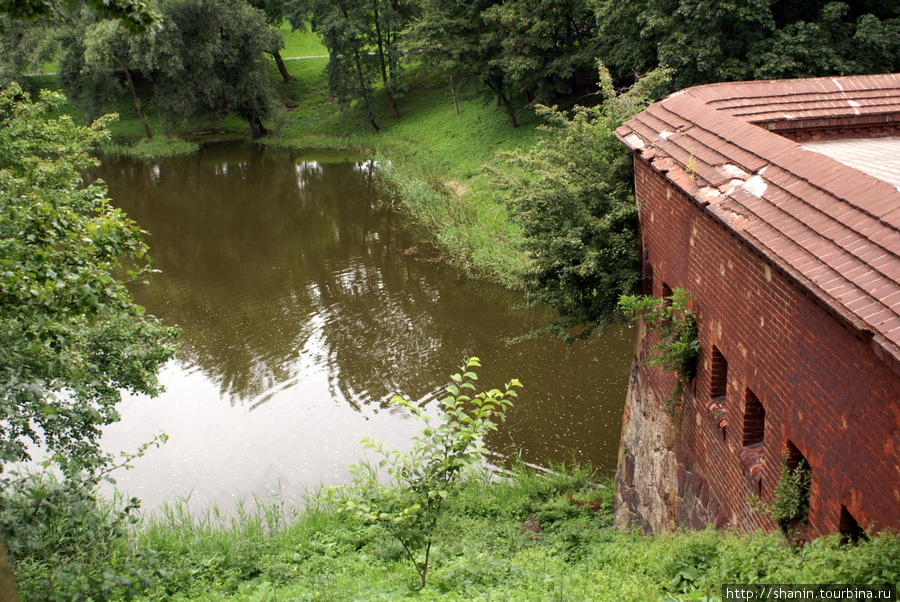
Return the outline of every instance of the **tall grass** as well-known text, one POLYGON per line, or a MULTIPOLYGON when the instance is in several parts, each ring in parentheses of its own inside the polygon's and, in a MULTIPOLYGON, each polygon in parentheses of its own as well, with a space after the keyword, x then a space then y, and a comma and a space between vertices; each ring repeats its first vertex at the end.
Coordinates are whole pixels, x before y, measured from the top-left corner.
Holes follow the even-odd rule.
MULTIPOLYGON (((505 474, 474 470, 440 521, 433 551, 429 585, 422 590, 401 546, 389 535, 317 501, 315 492, 295 505, 277 496, 251 499, 229 514, 214 508, 192 509, 188 498, 179 498, 110 539, 88 533, 79 535, 80 557, 93 559, 91 572, 110 575, 137 574, 148 576, 148 588, 139 593, 144 600, 402 600, 716 600, 724 583, 854 583, 897 584, 900 579, 900 536, 884 532, 856 545, 843 545, 836 536, 820 538, 800 549, 791 549, 780 534, 718 532, 713 530, 645 536, 638 531, 616 531, 611 528, 612 483, 583 468, 557 468, 548 472, 517 465, 505 474)), ((40 553, 12 558, 21 589, 39 600, 80 599, 84 579, 66 583, 64 573, 42 561, 40 553)), ((69 540, 46 536, 38 541, 46 558, 65 564, 49 547, 69 545, 69 540)), ((111 580, 108 591, 95 599, 122 599, 134 589, 117 589, 111 580)), ((55 524, 70 529, 78 521, 62 513, 55 524)), ((97 515, 112 523, 121 515, 111 512, 97 515)))

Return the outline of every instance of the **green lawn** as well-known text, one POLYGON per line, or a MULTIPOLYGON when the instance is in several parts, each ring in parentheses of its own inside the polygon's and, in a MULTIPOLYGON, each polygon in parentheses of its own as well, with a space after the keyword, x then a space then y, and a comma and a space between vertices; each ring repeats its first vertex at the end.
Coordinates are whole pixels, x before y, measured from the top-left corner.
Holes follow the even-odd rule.
POLYGON ((318 56, 327 56, 327 50, 320 40, 318 35, 312 32, 291 31, 291 25, 286 23, 278 28, 283 37, 285 45, 281 52, 282 57, 287 58, 318 56))

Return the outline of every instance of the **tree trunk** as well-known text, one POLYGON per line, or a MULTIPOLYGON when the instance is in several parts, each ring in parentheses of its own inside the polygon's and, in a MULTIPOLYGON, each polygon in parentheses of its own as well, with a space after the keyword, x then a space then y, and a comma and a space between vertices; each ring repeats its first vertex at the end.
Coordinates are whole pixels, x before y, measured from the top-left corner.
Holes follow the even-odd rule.
POLYGON ((484 82, 489 88, 492 91, 496 94, 497 100, 497 106, 503 105, 506 108, 511 127, 518 128, 518 125, 514 109, 508 98, 506 96, 504 92, 502 83, 493 84, 489 79, 485 79, 484 82))
POLYGON ((355 62, 357 74, 363 100, 364 108, 366 115, 370 122, 373 128, 377 132, 381 130, 375 120, 369 97, 363 72, 359 48, 354 49, 355 62))
POLYGON ((392 118, 398 118, 399 114, 396 102, 390 91, 389 79, 387 70, 383 40, 380 24, 380 20, 377 0, 373 1, 374 17, 377 45, 377 52, 379 60, 380 70, 386 96, 389 106, 390 113, 392 118))
POLYGON ((284 82, 287 83, 291 81, 291 76, 288 72, 285 64, 283 59, 280 54, 280 52, 276 49, 270 53, 274 58, 277 66, 279 70, 284 82))
POLYGON ((451 93, 452 94, 455 113, 457 116, 460 114, 456 92, 456 90, 453 81, 453 76, 454 75, 450 74, 449 79, 449 85, 451 93))
POLYGON ((248 118, 248 122, 250 126, 252 139, 256 139, 260 138, 268 133, 266 129, 259 118, 255 116, 248 118))
POLYGON ((507 111, 510 122, 511 127, 518 128, 518 125, 514 108, 504 93, 501 90, 499 97, 502 101, 507 111))
POLYGON ((126 62, 120 56, 118 59, 120 64, 125 72, 128 86, 131 92, 136 109, 138 117, 142 125, 147 140, 152 140, 153 137, 141 107, 139 98, 129 69, 126 62))
POLYGON ((14 576, 5 551, 5 546, 0 538, 0 602, 20 602, 20 601, 14 576))
POLYGON ((391 93, 385 88, 386 97, 388 101, 390 113, 392 118, 399 118, 399 113, 396 101, 391 93))

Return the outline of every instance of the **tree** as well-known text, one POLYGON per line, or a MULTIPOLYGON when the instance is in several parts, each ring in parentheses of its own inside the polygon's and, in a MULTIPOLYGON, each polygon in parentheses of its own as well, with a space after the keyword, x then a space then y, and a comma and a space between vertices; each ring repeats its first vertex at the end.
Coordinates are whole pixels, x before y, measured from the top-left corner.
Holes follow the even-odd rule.
POLYGON ((451 74, 456 73, 461 77, 477 81, 488 89, 506 110, 512 127, 518 127, 516 113, 508 94, 509 81, 502 64, 501 35, 496 23, 486 21, 483 16, 485 11, 498 3, 493 0, 423 0, 421 14, 405 32, 407 48, 418 53, 425 63, 451 74))
POLYGON ((621 81, 631 72, 641 73, 660 65, 674 69, 673 86, 677 89, 705 83, 763 78, 803 77, 858 73, 888 72, 900 70, 900 3, 866 0, 850 3, 801 0, 642 0, 626 3, 602 0, 597 8, 601 58, 621 81))
POLYGON ((538 111, 554 125, 544 128, 549 134, 531 150, 506 153, 504 167, 498 170, 495 182, 503 192, 513 220, 522 226, 524 237, 524 247, 531 259, 523 275, 524 288, 531 301, 546 303, 557 310, 559 317, 547 328, 569 341, 589 336, 595 329, 603 330, 613 319, 620 295, 631 293, 639 280, 636 208, 633 198, 631 156, 614 135, 615 128, 644 107, 667 85, 668 72, 655 71, 643 78, 630 90, 621 94, 615 92, 609 72, 601 67, 602 104, 595 108, 576 107, 571 116, 554 108, 539 106, 538 111))
POLYGON ((443 512, 462 487, 464 470, 485 460, 484 436, 497 428, 497 423, 505 420, 506 410, 517 396, 515 389, 523 385, 516 378, 506 383, 504 390, 493 389, 477 393, 475 383, 479 378, 473 370, 481 365, 479 359, 472 356, 461 366, 446 389, 449 395, 440 402, 442 424, 433 427, 427 411, 398 396, 390 401, 410 409, 415 419, 425 424, 419 436, 414 437, 412 449, 406 453, 386 450, 382 444, 367 438, 362 444, 382 457, 378 467, 386 468, 390 482, 387 486, 379 478, 378 468, 364 461, 351 468, 354 478, 353 485, 327 489, 325 499, 338 501, 339 508, 368 523, 382 526, 400 543, 420 578, 420 589, 426 586, 432 547, 438 535, 437 528, 443 512))
POLYGON ((142 65, 152 50, 152 40, 148 34, 128 31, 118 20, 97 20, 96 13, 87 8, 82 14, 72 20, 63 37, 64 50, 60 64, 60 77, 71 99, 85 98, 89 113, 100 113, 116 83, 110 74, 116 69, 122 70, 124 84, 131 96, 146 139, 150 140, 153 136, 144 114, 133 73, 133 64, 142 65))
POLYGON ((674 70, 673 85, 677 89, 703 83, 752 79, 752 67, 746 57, 765 47, 773 34, 775 26, 770 7, 770 0, 683 0, 648 0, 642 20, 644 27, 640 35, 657 40, 657 58, 659 64, 674 70))
POLYGON ((14 84, 0 92, 0 214, 0 446, 0 463, 29 460, 28 444, 43 445, 65 470, 76 470, 98 460, 100 427, 119 419, 115 408, 124 390, 153 395, 161 390, 156 376, 160 366, 174 355, 174 329, 164 327, 135 303, 124 283, 116 277, 127 269, 130 281, 141 281, 151 273, 140 229, 109 203, 103 184, 82 185, 81 172, 97 163, 88 153, 108 136, 105 118, 88 127, 76 126, 69 117, 48 118, 64 102, 61 94, 45 93, 35 103, 14 84))
MULTIPOLYGON (((129 29, 138 32, 144 32, 152 29, 158 18, 157 14, 142 0, 87 0, 83 3, 97 11, 101 19, 116 19, 129 29)), ((0 0, 0 14, 7 15, 13 19, 34 20, 44 19, 58 22, 63 20, 69 12, 76 8, 79 4, 76 0, 0 0)))
POLYGON ((543 0, 509 0, 489 7, 482 14, 485 21, 495 25, 499 31, 501 54, 496 61, 514 87, 524 92, 527 101, 546 103, 558 96, 570 96, 574 90, 574 77, 579 74, 592 74, 597 50, 596 24, 592 5, 585 0, 565 0, 558 2, 547 2, 543 0))
POLYGON ((415 8, 415 4, 409 1, 393 0, 369 0, 371 11, 375 46, 379 62, 379 70, 392 117, 400 117, 395 98, 405 90, 405 83, 402 78, 402 53, 400 45, 401 31, 406 27, 415 8))
POLYGON ((860 15, 853 21, 849 4, 838 2, 831 2, 822 7, 815 20, 790 22, 775 32, 768 50, 757 53, 751 59, 754 66, 754 77, 762 79, 806 77, 821 75, 840 75, 856 73, 890 72, 900 68, 900 19, 896 18, 883 20, 871 13, 860 15))
POLYGON ((395 98, 406 89, 402 77, 402 66, 399 37, 409 18, 414 4, 405 0, 307 0, 294 8, 290 20, 295 29, 303 24, 309 13, 313 30, 318 32, 329 52, 328 79, 330 92, 345 106, 356 100, 360 103, 365 119, 377 132, 380 128, 376 120, 377 111, 372 97, 374 83, 380 76, 392 117, 400 116, 395 98))
MULTIPOLYGON (((277 27, 281 25, 287 16, 285 11, 286 3, 282 0, 248 0, 249 4, 264 14, 267 24, 271 27, 277 27)), ((266 51, 269 54, 273 57, 284 82, 287 83, 292 79, 280 54, 280 49, 284 48, 284 43, 280 36, 279 36, 275 45, 266 51)))
POLYGON ((271 114, 272 100, 269 77, 263 55, 278 44, 278 33, 269 28, 262 13, 241 0, 168 0, 160 5, 161 19, 152 52, 145 60, 143 71, 154 83, 153 96, 156 107, 165 116, 178 116, 184 121, 233 110, 248 122, 253 137, 257 138, 267 133, 261 121, 271 114))
POLYGON ((31 73, 40 71, 42 64, 51 59, 57 48, 54 29, 51 25, 45 22, 29 22, 13 19, 6 15, 0 14, 0 86, 4 86, 16 79, 21 73, 31 73))

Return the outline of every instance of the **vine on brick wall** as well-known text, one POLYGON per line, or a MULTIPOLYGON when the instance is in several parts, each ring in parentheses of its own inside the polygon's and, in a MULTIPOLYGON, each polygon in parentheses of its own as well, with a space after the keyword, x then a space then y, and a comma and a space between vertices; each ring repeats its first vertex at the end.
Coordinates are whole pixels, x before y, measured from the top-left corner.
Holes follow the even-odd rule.
POLYGON ((621 296, 618 305, 619 310, 632 320, 643 319, 648 330, 658 334, 658 341, 651 349, 647 365, 656 366, 675 373, 676 383, 666 405, 669 415, 674 418, 678 413, 682 405, 685 386, 696 374, 697 357, 700 348, 695 315, 687 306, 691 295, 682 287, 675 288, 669 297, 657 298, 645 295, 631 296, 625 295, 621 296))

